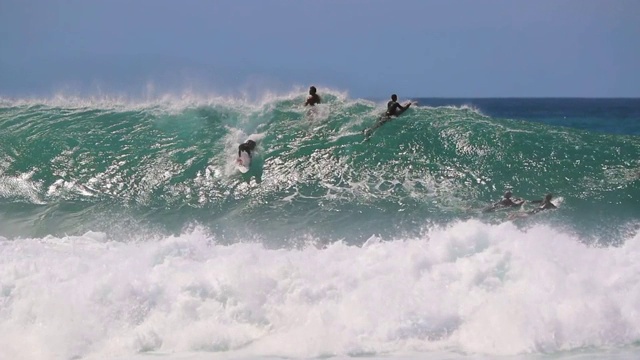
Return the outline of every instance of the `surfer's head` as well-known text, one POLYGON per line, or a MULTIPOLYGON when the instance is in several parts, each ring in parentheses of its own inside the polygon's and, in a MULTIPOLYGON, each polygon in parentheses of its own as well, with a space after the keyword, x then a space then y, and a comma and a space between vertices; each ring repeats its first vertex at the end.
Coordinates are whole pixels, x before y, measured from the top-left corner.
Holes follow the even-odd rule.
POLYGON ((397 101, 397 96, 396 94, 392 94, 391 96, 391 100, 393 101, 397 101))
POLYGON ((553 197, 551 193, 550 193, 546 195, 545 198, 546 201, 550 201, 552 198, 553 197))
POLYGON ((256 145, 256 142, 252 140, 247 140, 246 143, 248 145, 251 150, 255 149, 256 145))
POLYGON ((317 91, 316 87, 315 86, 311 86, 309 90, 309 94, 314 95, 317 91))
POLYGON ((508 198, 507 199, 511 198, 512 194, 511 191, 506 191, 504 194, 504 198, 508 198))

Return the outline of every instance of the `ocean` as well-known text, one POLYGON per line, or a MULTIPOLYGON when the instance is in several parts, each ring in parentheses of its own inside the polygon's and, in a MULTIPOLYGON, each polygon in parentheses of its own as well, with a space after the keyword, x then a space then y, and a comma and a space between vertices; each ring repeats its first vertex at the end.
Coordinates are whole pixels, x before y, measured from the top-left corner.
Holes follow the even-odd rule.
POLYGON ((405 114, 384 124, 365 142, 362 130, 373 125, 385 109, 386 99, 358 99, 337 91, 320 91, 324 104, 304 109, 305 93, 269 95, 257 100, 188 94, 140 99, 116 97, 55 97, 39 99, 0 98, 0 359, 299 359, 316 358, 437 359, 637 359, 640 355, 640 99, 421 99, 399 99, 417 102, 405 114), (540 200, 550 192, 557 209, 528 214, 537 206, 529 201, 520 208, 483 212, 507 190, 525 200, 540 200), (241 175, 234 166, 238 145, 250 137, 258 142, 250 172, 241 175))

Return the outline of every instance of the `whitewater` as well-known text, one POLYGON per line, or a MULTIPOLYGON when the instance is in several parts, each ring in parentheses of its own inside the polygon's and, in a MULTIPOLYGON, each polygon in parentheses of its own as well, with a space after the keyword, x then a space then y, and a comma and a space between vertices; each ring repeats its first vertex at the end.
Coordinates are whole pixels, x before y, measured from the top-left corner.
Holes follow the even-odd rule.
POLYGON ((373 124, 384 110, 384 100, 352 99, 346 93, 322 92, 324 103, 310 110, 302 106, 303 94, 270 95, 259 101, 190 95, 139 100, 107 98, 0 99, 0 359, 254 359, 258 358, 513 359, 636 359, 640 354, 640 142, 636 131, 637 101, 557 100, 432 103, 423 98, 405 114, 379 128, 367 143, 360 131, 373 124), (533 207, 484 214, 482 209, 500 198, 505 189, 532 201, 552 192, 558 209, 511 221, 510 213, 530 211, 533 207), (255 138, 259 146, 250 173, 240 175, 233 166, 239 142, 255 138), (547 110, 533 118, 518 115, 533 108, 547 110), (494 106, 510 109, 499 114, 494 106))

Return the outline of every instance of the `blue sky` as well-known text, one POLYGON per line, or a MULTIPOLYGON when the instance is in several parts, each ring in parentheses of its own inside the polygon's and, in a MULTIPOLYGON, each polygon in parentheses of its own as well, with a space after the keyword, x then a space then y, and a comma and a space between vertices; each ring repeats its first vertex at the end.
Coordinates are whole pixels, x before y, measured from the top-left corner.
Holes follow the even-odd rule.
POLYGON ((205 92, 230 93, 246 90, 265 91, 285 91, 310 85, 346 91, 353 97, 387 97, 392 91, 404 97, 640 97, 640 0, 469 0, 363 1, 199 0, 173 1, 161 0, 113 1, 0 0, 0 96, 38 95, 62 91, 143 93, 152 83, 158 91, 180 92, 189 89, 205 92))

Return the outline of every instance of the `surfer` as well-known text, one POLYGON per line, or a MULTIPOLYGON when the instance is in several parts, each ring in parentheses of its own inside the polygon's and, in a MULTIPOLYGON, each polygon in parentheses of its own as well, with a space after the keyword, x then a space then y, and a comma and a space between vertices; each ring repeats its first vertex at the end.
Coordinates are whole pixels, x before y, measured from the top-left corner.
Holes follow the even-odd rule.
POLYGON ((530 214, 534 214, 541 211, 550 209, 554 209, 558 208, 551 202, 552 197, 554 196, 550 193, 546 195, 544 199, 540 200, 534 200, 529 202, 533 203, 537 203, 542 204, 537 208, 530 211, 529 212, 530 214))
POLYGON ((531 203, 536 203, 541 204, 536 208, 531 210, 523 213, 522 212, 518 213, 514 213, 510 215, 508 219, 511 220, 518 218, 521 218, 529 216, 545 210, 554 209, 558 208, 551 202, 553 195, 549 193, 541 200, 527 201, 531 203))
POLYGON ((490 212, 495 211, 501 208, 518 207, 522 205, 525 201, 520 198, 512 198, 512 191, 506 191, 503 196, 503 198, 499 201, 484 209, 483 208, 483 212, 490 212))
POLYGON ((247 140, 246 142, 239 145, 238 150, 238 157, 241 157, 241 153, 244 151, 248 154, 251 159, 252 155, 252 150, 253 152, 256 146, 256 142, 252 140, 247 140))
POLYGON ((317 90, 315 86, 311 86, 309 90, 309 96, 308 96, 306 101, 303 106, 313 106, 317 104, 321 103, 321 99, 319 95, 317 94, 317 90))
POLYGON ((397 101, 397 95, 392 93, 391 100, 387 104, 387 110, 377 121, 372 127, 367 129, 363 129, 362 131, 365 136, 365 140, 366 142, 376 129, 380 127, 393 118, 399 116, 411 106, 411 101, 404 106, 400 105, 397 101))
POLYGON ((390 118, 392 116, 398 116, 408 109, 410 107, 411 103, 411 102, 404 106, 400 105, 397 101, 397 97, 396 93, 391 95, 391 99, 387 104, 387 110, 385 114, 386 116, 390 118))
POLYGON ((256 147, 256 142, 250 139, 243 143, 238 146, 238 156, 236 160, 236 169, 242 173, 247 173, 250 169, 252 158, 253 153, 256 147))

